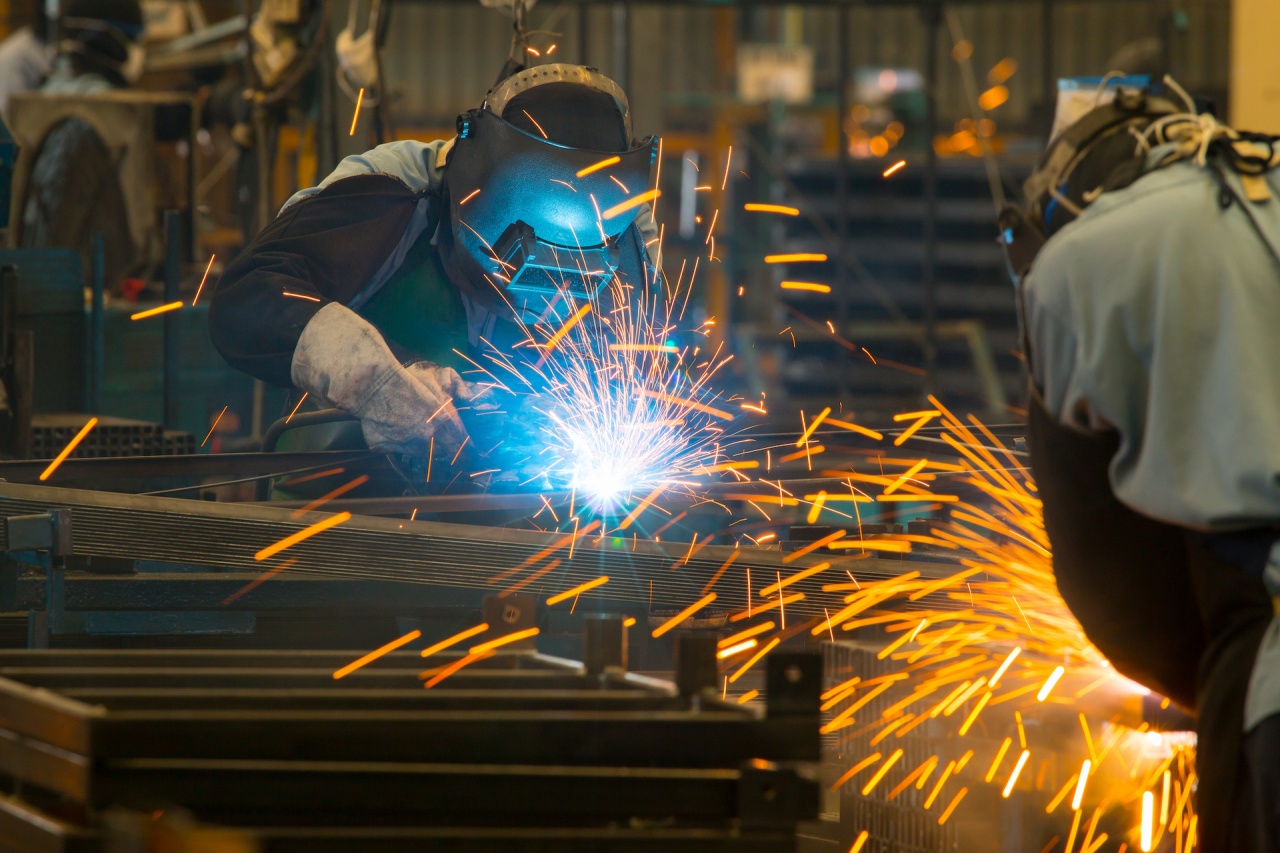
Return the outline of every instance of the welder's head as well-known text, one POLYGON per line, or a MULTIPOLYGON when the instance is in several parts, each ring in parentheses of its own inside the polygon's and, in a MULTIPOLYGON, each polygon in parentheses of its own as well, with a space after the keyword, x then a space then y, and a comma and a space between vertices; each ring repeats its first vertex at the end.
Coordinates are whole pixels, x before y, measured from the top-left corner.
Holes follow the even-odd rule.
POLYGON ((1015 282, 1022 280, 1043 244, 1056 232, 1075 219, 1104 192, 1129 186, 1143 174, 1147 154, 1139 138, 1158 119, 1187 111, 1187 107, 1141 89, 1120 89, 1111 102, 1094 107, 1066 127, 1051 140, 1035 171, 1024 185, 1025 207, 1007 206, 999 215, 1001 237, 1015 282))
POLYGON ((132 84, 141 76, 145 55, 140 45, 145 29, 139 0, 65 0, 57 6, 58 52, 70 57, 79 71, 100 73, 119 85, 132 84))
POLYGON ((585 66, 554 64, 526 69, 500 82, 488 95, 483 106, 458 117, 458 135, 448 161, 446 177, 450 207, 450 261, 481 300, 508 306, 523 320, 571 314, 574 300, 592 299, 618 272, 640 271, 635 246, 624 250, 622 238, 636 217, 639 205, 626 203, 648 191, 656 147, 653 139, 632 143, 630 114, 626 96, 614 81, 585 66))

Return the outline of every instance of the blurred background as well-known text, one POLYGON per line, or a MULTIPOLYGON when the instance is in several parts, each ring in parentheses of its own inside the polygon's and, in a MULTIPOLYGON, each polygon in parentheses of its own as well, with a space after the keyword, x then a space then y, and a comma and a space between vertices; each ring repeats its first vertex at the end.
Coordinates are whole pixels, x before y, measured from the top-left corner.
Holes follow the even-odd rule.
MULTIPOLYGON (((660 221, 668 276, 694 277, 690 308, 736 356, 724 378, 728 393, 769 400, 770 415, 789 424, 804 406, 836 404, 872 416, 901 411, 937 391, 957 408, 1017 419, 1022 387, 1013 294, 996 237, 997 201, 1014 199, 1048 138, 1060 78, 1125 73, 1173 76, 1224 115, 1254 97, 1254 125, 1275 119, 1274 93, 1266 95, 1266 47, 1232 46, 1232 21, 1261 32, 1277 11, 1259 0, 1003 0, 999 2, 645 3, 541 2, 528 12, 533 41, 526 62, 583 61, 615 77, 630 93, 637 135, 662 136, 660 221), (761 215, 743 207, 762 203, 794 208, 798 215, 761 215), (770 263, 765 258, 798 254, 826 259, 770 263)), ((28 261, 16 315, 19 328, 37 329, 32 408, 39 415, 87 412, 163 425, 174 453, 190 447, 222 416, 207 448, 252 445, 281 412, 283 394, 229 370, 208 343, 204 302, 193 299, 295 190, 316 183, 344 156, 392 139, 447 139, 459 112, 477 105, 498 75, 511 44, 511 11, 474 2, 155 2, 144 2, 146 71, 130 90, 141 94, 128 117, 91 118, 134 128, 112 142, 131 241, 127 263, 105 236, 100 307, 95 310, 92 235, 80 234, 79 268, 37 272, 28 261), (185 308, 148 322, 130 321, 133 313, 181 299, 185 308)), ((28 179, 51 119, 17 92, 9 106, 10 247, 28 246, 21 220, 31 192, 28 179)), ((30 32, 56 44, 58 3, 0 3, 8 34, 30 32)), ((82 419, 65 418, 9 450, 17 456, 59 446, 82 419)))

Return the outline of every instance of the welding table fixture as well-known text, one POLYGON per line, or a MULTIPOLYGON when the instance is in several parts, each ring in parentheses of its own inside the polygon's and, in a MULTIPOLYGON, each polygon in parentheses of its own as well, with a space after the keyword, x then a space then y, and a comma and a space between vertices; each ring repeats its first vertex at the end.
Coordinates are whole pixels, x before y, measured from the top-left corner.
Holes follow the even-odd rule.
MULTIPOLYGON (((817 817, 818 791, 811 764, 818 759, 822 663, 818 655, 775 653, 767 659, 767 708, 721 701, 715 687, 715 639, 680 635, 675 684, 626 672, 626 630, 620 617, 598 616, 587 622, 583 664, 524 650, 504 650, 424 690, 419 672, 425 662, 413 651, 395 651, 337 681, 333 673, 359 652, 89 651, 0 652, 0 773, 16 793, 0 796, 0 852, 33 853, 56 849, 96 853, 128 843, 151 849, 163 838, 223 845, 212 849, 277 853, 373 853, 442 847, 457 851, 793 851, 797 822, 817 817)), ((443 652, 434 659, 445 665, 466 652, 443 652)))

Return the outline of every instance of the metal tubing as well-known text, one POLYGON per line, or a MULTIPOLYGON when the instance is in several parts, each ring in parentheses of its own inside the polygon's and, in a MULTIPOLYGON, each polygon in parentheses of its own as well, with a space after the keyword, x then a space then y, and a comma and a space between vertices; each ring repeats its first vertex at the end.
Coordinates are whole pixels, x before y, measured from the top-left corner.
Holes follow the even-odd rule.
MULTIPOLYGON (((166 427, 176 429, 179 421, 178 382, 180 373, 179 356, 178 315, 172 311, 164 314, 163 339, 163 391, 164 411, 163 422, 166 427)), ((182 255, 181 212, 169 209, 165 214, 165 236, 164 297, 166 304, 180 300, 181 265, 182 255)))

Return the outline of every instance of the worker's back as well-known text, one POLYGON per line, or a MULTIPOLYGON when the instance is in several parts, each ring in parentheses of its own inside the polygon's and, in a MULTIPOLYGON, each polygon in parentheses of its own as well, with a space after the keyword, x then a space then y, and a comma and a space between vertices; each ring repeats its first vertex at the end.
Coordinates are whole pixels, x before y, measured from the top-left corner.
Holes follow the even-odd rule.
POLYGON ((1224 529, 1280 521, 1280 384, 1274 380, 1280 354, 1280 180, 1268 177, 1272 199, 1249 202, 1236 173, 1225 171, 1231 204, 1214 170, 1187 161, 1154 171, 1124 190, 1104 194, 1050 241, 1036 261, 1024 292, 1037 381, 1049 411, 1068 424, 1095 429, 1116 428, 1122 443, 1111 465, 1111 485, 1121 501, 1146 515, 1188 527, 1224 529))

